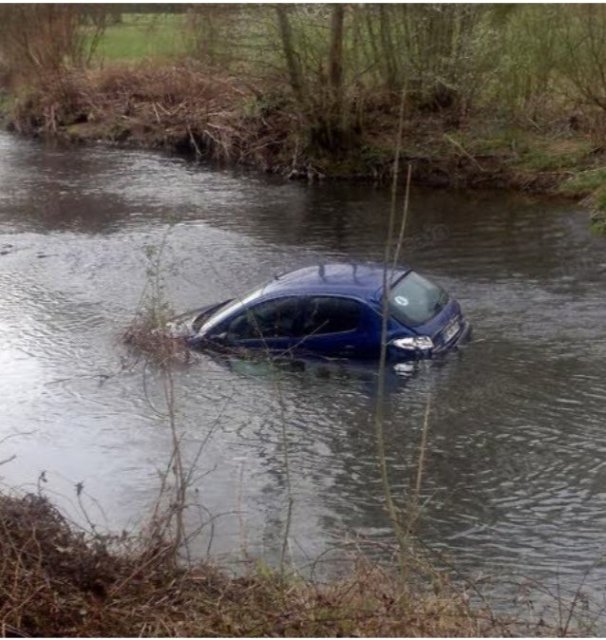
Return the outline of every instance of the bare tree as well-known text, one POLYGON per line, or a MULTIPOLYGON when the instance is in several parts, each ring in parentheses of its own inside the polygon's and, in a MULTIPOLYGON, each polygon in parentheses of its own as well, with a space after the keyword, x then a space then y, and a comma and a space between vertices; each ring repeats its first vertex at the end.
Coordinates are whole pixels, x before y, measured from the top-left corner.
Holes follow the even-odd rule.
POLYGON ((99 35, 104 27, 103 10, 98 7, 92 9, 86 5, 68 4, 7 4, 0 6, 0 53, 5 65, 16 74, 27 75, 47 76, 58 73, 67 66, 82 66, 89 60, 92 46, 96 44, 99 35), (90 23, 92 32, 88 32, 83 28, 91 10, 94 14, 94 20, 90 23))
POLYGON ((564 50, 561 67, 565 77, 582 97, 589 103, 593 104, 606 111, 606 5, 595 4, 563 6, 561 31, 564 50))
POLYGON ((334 5, 331 17, 330 45, 329 60, 329 81, 332 94, 333 109, 338 119, 340 118, 342 106, 343 72, 343 49, 344 17, 345 13, 343 5, 334 5))
POLYGON ((280 35, 284 57, 288 73, 291 88, 297 99, 304 103, 306 98, 306 94, 304 88, 303 76, 299 59, 295 50, 294 39, 292 30, 288 14, 288 7, 284 5, 277 5, 276 10, 280 35))

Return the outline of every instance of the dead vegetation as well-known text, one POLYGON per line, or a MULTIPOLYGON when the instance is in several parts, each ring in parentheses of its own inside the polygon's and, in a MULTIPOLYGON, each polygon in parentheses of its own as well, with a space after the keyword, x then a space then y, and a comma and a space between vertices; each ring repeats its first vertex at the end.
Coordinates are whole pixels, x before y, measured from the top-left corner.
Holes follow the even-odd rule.
POLYGON ((173 337, 166 330, 161 328, 149 316, 137 315, 122 334, 122 341, 133 350, 133 353, 144 357, 146 362, 161 368, 168 367, 180 363, 185 364, 189 362, 191 356, 191 352, 184 339, 173 337))
POLYGON ((88 536, 72 529, 63 516, 41 495, 19 496, 0 495, 0 633, 5 636, 380 636, 490 636, 549 631, 548 627, 520 627, 514 621, 496 617, 486 609, 470 607, 468 598, 453 587, 446 577, 435 576, 430 589, 404 583, 377 567, 361 561, 349 577, 324 587, 293 578, 282 579, 277 573, 259 570, 244 577, 230 577, 203 563, 186 569, 175 564, 173 552, 158 540, 127 545, 121 540, 88 536))
POLYGON ((163 262, 167 241, 171 231, 170 225, 158 245, 145 245, 144 252, 146 263, 146 279, 137 308, 131 321, 125 328, 121 336, 121 341, 129 347, 138 361, 141 356, 146 364, 152 365, 157 369, 168 374, 172 365, 189 363, 190 351, 185 340, 171 334, 169 324, 176 314, 166 296, 164 277, 165 266, 163 262))
POLYGON ((259 101, 258 91, 235 79, 208 73, 200 64, 190 62, 172 66, 155 67, 144 65, 128 68, 120 67, 104 70, 88 71, 76 70, 63 74, 60 81, 39 82, 34 89, 26 90, 14 101, 12 119, 14 128, 21 133, 58 136, 73 141, 97 139, 138 146, 164 148, 214 160, 259 166, 269 169, 277 152, 284 152, 285 140, 296 127, 296 118, 286 110, 264 107, 259 101))

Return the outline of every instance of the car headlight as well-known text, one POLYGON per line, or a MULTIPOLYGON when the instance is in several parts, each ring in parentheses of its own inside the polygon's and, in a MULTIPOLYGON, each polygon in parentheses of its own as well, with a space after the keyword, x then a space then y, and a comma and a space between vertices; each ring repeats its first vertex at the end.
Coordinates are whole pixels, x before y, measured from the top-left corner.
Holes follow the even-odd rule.
POLYGON ((431 338, 427 336, 417 336, 413 337, 407 337, 393 340, 390 344, 400 349, 407 350, 414 350, 427 351, 434 348, 434 344, 431 338))

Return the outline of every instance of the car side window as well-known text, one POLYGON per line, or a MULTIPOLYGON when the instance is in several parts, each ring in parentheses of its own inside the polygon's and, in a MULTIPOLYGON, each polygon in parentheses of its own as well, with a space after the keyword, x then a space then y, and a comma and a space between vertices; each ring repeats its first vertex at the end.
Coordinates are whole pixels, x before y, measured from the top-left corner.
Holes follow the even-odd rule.
POLYGON ((351 299, 335 297, 318 297, 307 298, 303 327, 303 335, 307 336, 347 332, 355 330, 359 327, 362 312, 360 303, 351 299))
POLYGON ((264 302, 243 311, 227 323, 225 329, 229 340, 236 340, 297 337, 301 332, 301 305, 298 298, 283 298, 264 302))

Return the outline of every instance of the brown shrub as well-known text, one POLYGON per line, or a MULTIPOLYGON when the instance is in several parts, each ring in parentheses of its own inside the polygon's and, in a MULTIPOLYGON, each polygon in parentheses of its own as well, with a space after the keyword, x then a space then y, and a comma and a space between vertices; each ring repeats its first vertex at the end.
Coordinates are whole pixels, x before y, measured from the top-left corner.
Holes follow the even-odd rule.
POLYGON ((122 336, 123 342, 134 350, 137 355, 143 355, 150 362, 161 367, 168 367, 174 364, 189 362, 191 353, 185 341, 181 338, 172 337, 164 330, 158 327, 155 322, 142 316, 137 316, 124 332, 122 336))
POLYGON ((88 126, 94 134, 88 136, 85 129, 80 130, 83 136, 131 142, 146 147, 164 147, 172 150, 189 151, 199 156, 221 161, 244 163, 269 168, 277 151, 288 154, 292 153, 289 141, 297 127, 297 119, 285 103, 273 110, 259 91, 231 78, 209 73, 197 63, 184 63, 172 66, 155 67, 147 65, 132 67, 115 67, 102 70, 62 72, 60 80, 41 77, 33 87, 27 89, 16 102, 12 117, 14 128, 26 134, 65 133, 75 124, 88 126))

